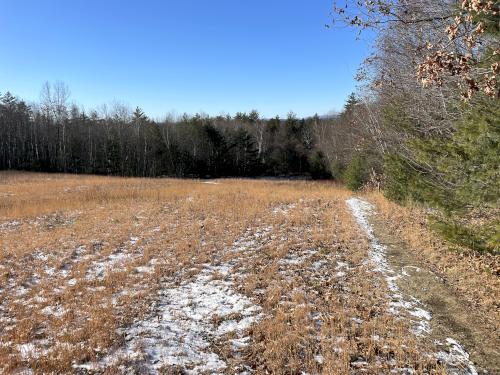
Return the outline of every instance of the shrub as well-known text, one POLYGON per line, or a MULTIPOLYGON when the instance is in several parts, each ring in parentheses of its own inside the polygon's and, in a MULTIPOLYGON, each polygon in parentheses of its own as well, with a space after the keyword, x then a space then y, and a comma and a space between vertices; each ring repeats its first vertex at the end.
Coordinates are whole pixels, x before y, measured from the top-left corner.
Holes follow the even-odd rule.
POLYGON ((337 160, 333 162, 332 163, 330 168, 332 177, 336 180, 341 181, 343 180, 343 175, 345 171, 345 164, 338 160, 337 160))
POLYGON ((433 227, 450 241, 480 251, 498 252, 499 246, 499 219, 498 221, 500 174, 500 127, 497 122, 500 117, 500 103, 495 99, 482 98, 469 107, 466 115, 457 123, 453 133, 447 137, 430 139, 416 137, 406 143, 406 147, 413 155, 411 162, 397 154, 386 157, 384 164, 385 180, 384 193, 390 199, 400 203, 415 201, 432 208, 436 212, 433 227))
POLYGON ((442 237, 453 243, 464 246, 476 251, 483 252, 488 252, 494 254, 499 254, 500 252, 499 240, 500 226, 500 220, 495 220, 487 224, 477 225, 470 224, 463 220, 462 220, 449 216, 442 218, 433 217, 431 227, 435 230, 440 233, 442 237))
POLYGON ((369 178, 369 168, 366 156, 360 154, 356 154, 351 160, 348 164, 343 174, 343 180, 347 187, 351 190, 356 191, 361 189, 367 182, 369 178))

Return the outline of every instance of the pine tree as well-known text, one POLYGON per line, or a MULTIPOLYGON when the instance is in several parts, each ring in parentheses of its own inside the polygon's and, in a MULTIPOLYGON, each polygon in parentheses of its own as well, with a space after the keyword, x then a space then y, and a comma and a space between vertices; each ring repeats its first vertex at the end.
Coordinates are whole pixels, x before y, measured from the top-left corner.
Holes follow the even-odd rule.
POLYGON ((348 98, 344 106, 344 111, 345 113, 349 113, 353 111, 354 109, 360 102, 354 93, 351 93, 348 97, 348 98))

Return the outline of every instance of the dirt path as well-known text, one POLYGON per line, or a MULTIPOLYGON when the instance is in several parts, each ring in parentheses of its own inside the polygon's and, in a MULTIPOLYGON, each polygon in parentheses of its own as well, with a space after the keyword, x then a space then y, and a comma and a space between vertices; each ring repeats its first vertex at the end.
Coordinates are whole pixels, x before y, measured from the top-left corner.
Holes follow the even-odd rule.
POLYGON ((422 318, 415 323, 420 324, 421 329, 416 332, 434 344, 437 348, 437 356, 446 366, 451 374, 500 374, 500 341, 480 314, 455 293, 445 280, 431 270, 406 246, 404 242, 390 233, 382 218, 376 215, 373 211, 372 206, 358 199, 355 204, 362 207, 358 215, 366 221, 359 224, 370 232, 372 246, 379 249, 378 256, 383 257, 383 268, 389 283, 395 283, 391 288, 397 296, 395 303, 399 305, 403 304, 412 319, 416 310, 427 312, 428 316, 424 313, 422 318))

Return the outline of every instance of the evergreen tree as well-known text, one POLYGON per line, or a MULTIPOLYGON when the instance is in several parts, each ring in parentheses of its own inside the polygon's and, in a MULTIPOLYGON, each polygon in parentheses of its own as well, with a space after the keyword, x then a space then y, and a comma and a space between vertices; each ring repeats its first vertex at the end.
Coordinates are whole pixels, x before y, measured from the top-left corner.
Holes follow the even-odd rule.
POLYGON ((356 106, 360 103, 355 94, 353 93, 351 93, 348 97, 348 98, 344 106, 344 111, 345 113, 349 113, 353 111, 356 106))

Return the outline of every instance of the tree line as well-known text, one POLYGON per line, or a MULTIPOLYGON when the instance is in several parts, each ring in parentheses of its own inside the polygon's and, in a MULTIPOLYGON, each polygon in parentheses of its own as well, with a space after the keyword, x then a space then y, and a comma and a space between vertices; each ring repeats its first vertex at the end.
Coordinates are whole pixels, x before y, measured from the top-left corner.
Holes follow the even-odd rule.
POLYGON ((87 113, 76 105, 69 103, 69 90, 65 84, 58 82, 54 84, 46 83, 43 87, 39 103, 28 103, 8 92, 0 96, 0 169, 16 169, 33 171, 100 174, 122 176, 155 177, 162 176, 187 177, 208 177, 303 176, 313 178, 332 178, 331 167, 335 161, 341 159, 341 150, 349 145, 336 145, 335 134, 343 129, 341 115, 322 119, 318 116, 302 119, 291 113, 284 119, 279 118, 263 119, 255 109, 249 113, 211 117, 203 114, 186 115, 176 118, 169 116, 163 121, 153 121, 138 107, 133 111, 128 107, 117 103, 87 113))

